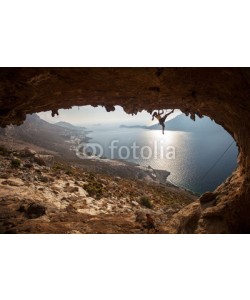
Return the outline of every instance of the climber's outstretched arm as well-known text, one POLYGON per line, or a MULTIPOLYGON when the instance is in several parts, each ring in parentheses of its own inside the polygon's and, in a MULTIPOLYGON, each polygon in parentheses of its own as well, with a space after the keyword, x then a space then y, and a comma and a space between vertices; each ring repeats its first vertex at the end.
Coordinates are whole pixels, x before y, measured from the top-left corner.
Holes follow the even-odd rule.
POLYGON ((172 111, 166 114, 166 117, 173 113, 174 112, 174 108, 172 111))
POLYGON ((166 114, 162 119, 165 123, 166 118, 171 114, 174 112, 174 108, 171 112, 166 114))

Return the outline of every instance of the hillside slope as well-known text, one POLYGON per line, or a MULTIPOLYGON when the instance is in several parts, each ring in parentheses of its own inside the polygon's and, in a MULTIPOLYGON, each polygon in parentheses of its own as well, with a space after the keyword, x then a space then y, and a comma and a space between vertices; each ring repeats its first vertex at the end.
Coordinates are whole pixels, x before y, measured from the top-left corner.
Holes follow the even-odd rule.
POLYGON ((74 167, 54 161, 54 157, 50 155, 40 155, 29 149, 25 149, 13 152, 1 146, 0 151, 0 233, 156 233, 161 231, 161 226, 175 213, 188 204, 195 200, 194 196, 173 186, 165 186, 157 184, 148 184, 142 181, 124 179, 116 177, 85 172, 80 168, 74 167))
POLYGON ((41 119, 36 113, 32 115, 27 115, 25 122, 21 126, 16 126, 10 125, 5 128, 0 129, 0 134, 1 140, 11 143, 11 141, 17 142, 21 141, 32 144, 50 151, 53 151, 61 155, 67 159, 69 159, 75 156, 75 153, 71 151, 74 150, 74 145, 77 145, 79 142, 88 140, 86 136, 84 128, 74 126, 70 124, 67 127, 64 123, 63 126, 49 123, 41 119))

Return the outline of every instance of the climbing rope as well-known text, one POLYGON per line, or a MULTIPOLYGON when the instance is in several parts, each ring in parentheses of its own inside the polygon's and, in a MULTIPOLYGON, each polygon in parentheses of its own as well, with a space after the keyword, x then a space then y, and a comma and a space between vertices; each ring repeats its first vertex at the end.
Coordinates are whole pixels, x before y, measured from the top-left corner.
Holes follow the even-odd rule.
POLYGON ((229 146, 227 148, 222 154, 209 169, 202 178, 200 182, 201 184, 203 181, 207 176, 214 168, 224 156, 226 153, 231 147, 234 143, 234 139, 229 146))

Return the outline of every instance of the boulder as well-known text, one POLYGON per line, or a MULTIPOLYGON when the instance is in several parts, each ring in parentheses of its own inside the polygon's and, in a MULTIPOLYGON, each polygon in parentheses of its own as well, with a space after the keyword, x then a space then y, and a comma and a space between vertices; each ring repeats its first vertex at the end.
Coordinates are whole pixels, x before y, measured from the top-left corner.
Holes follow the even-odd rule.
POLYGON ((1 173, 0 176, 0 178, 4 179, 8 179, 9 177, 9 175, 5 173, 1 173))
POLYGON ((34 158, 34 162, 38 164, 40 166, 46 166, 46 164, 42 157, 39 155, 35 155, 34 158))
POLYGON ((44 183, 48 183, 50 180, 51 179, 46 176, 41 175, 39 178, 40 181, 44 183))
POLYGON ((208 192, 207 192, 200 197, 200 202, 201 204, 205 204, 209 202, 214 201, 216 199, 217 195, 216 193, 208 192))
POLYGON ((145 223, 147 219, 146 214, 144 211, 137 211, 135 214, 136 218, 136 222, 143 224, 145 223))
POLYGON ((32 168, 33 164, 32 166, 32 163, 28 162, 23 165, 24 168, 28 168, 28 169, 32 168))
POLYGON ((37 154, 35 155, 34 156, 34 160, 38 165, 43 166, 51 166, 53 164, 54 160, 54 156, 50 155, 43 155, 37 154))
POLYGON ((36 151, 33 150, 28 148, 26 148, 22 149, 19 153, 19 156, 24 157, 34 157, 36 155, 36 151))
POLYGON ((13 186, 20 187, 18 186, 23 186, 24 184, 24 182, 19 178, 12 178, 10 179, 9 179, 2 181, 3 186, 4 185, 13 186))
POLYGON ((70 193, 74 193, 79 191, 79 188, 77 187, 66 187, 65 186, 64 191, 70 193))
POLYGON ((40 204, 34 203, 33 203, 29 205, 25 213, 26 217, 29 219, 33 219, 38 218, 42 216, 46 213, 46 207, 40 204))

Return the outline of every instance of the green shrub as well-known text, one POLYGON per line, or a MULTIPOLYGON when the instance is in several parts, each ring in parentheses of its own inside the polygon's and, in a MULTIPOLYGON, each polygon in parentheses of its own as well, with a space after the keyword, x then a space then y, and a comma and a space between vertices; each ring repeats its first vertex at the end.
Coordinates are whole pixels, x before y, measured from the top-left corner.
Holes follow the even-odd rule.
POLYGON ((19 168, 21 164, 21 161, 18 159, 15 158, 11 160, 11 167, 14 168, 19 168))
POLYGON ((4 146, 0 146, 0 155, 4 156, 8 156, 10 152, 10 151, 5 148, 4 146))
POLYGON ((54 163, 53 168, 54 171, 62 171, 66 173, 64 174, 70 175, 74 175, 74 171, 70 166, 59 163, 55 162, 57 163, 54 163))
POLYGON ((153 205, 150 199, 146 196, 142 196, 140 199, 140 201, 141 205, 142 205, 150 209, 154 206, 153 205))
POLYGON ((103 193, 103 189, 102 184, 95 181, 91 181, 93 182, 90 182, 84 185, 83 187, 87 192, 90 197, 95 197, 96 199, 100 199, 102 197, 103 193))

